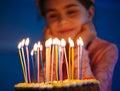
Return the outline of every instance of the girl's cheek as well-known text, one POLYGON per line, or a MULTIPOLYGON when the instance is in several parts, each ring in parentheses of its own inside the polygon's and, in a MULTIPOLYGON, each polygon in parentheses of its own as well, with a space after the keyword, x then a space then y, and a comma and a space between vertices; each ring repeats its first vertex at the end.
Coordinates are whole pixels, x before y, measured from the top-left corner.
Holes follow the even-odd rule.
POLYGON ((88 18, 84 16, 82 17, 80 23, 81 21, 81 25, 85 24, 86 22, 87 24, 88 18))
POLYGON ((87 23, 89 18, 88 17, 88 12, 83 12, 80 17, 80 21, 82 25, 86 23, 87 23))

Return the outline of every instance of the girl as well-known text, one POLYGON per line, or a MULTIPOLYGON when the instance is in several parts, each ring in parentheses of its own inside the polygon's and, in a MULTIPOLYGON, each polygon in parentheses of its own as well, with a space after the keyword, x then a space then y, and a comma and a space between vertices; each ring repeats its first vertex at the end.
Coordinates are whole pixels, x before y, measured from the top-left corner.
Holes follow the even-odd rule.
MULTIPOLYGON (((101 39, 97 37, 97 34, 93 23, 94 11, 94 1, 92 0, 37 0, 37 4, 41 15, 45 18, 47 23, 45 27, 44 34, 44 38, 45 40, 49 38, 54 38, 56 37, 60 39, 64 38, 67 42, 68 41, 68 37, 71 37, 76 43, 76 40, 81 36, 84 42, 83 57, 83 74, 82 72, 83 79, 94 78, 100 81, 100 87, 101 91, 110 91, 111 88, 113 71, 118 58, 118 51, 117 47, 113 44, 101 39)), ((75 63, 76 65, 77 63, 77 48, 75 44, 75 63)), ((76 78, 77 72, 76 70, 75 74, 75 78, 76 78)), ((77 69, 77 65, 75 67, 75 69, 77 69)))

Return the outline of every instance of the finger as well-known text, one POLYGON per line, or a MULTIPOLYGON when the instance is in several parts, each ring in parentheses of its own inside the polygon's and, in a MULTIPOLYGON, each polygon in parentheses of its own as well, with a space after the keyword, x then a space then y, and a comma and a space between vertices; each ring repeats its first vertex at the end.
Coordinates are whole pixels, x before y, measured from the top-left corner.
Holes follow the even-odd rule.
POLYGON ((95 27, 92 21, 90 21, 88 22, 84 24, 83 23, 82 30, 90 31, 96 33, 95 28, 95 27))
MULTIPOLYGON (((86 43, 86 36, 88 36, 89 28, 87 27, 87 23, 82 25, 80 30, 74 39, 74 42, 77 43, 77 40, 81 37, 84 43, 85 41, 86 43)), ((77 45, 76 44, 76 46, 77 46, 77 45)))
POLYGON ((74 40, 76 43, 78 38, 79 40, 79 37, 82 37, 83 40, 85 35, 86 37, 87 35, 87 33, 91 31, 89 29, 90 24, 88 22, 82 25, 80 30, 76 36, 74 40))
POLYGON ((87 45, 96 37, 96 33, 94 25, 92 22, 88 22, 84 24, 83 24, 80 31, 82 31, 77 35, 76 40, 80 37, 81 37, 84 43, 84 45, 85 49, 87 45))

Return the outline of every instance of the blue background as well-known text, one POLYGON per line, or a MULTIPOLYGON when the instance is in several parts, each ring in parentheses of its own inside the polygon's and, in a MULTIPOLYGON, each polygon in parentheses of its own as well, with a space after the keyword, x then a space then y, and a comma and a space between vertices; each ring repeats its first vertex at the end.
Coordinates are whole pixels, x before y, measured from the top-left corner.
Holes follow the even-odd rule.
MULTIPOLYGON (((22 39, 28 37, 30 37, 31 41, 31 47, 36 41, 41 40, 42 40, 42 33, 44 22, 44 20, 39 18, 36 6, 35 0, 0 0, 0 91, 14 91, 14 87, 13 89, 14 84, 21 82, 23 82, 23 78, 20 61, 19 58, 17 47, 18 42, 22 39)), ((120 0, 96 0, 96 5, 95 3, 96 8, 96 12, 94 20, 97 32, 98 32, 98 36, 102 38, 111 42, 115 43, 118 47, 120 50, 120 37, 119 39, 120 33, 120 0)), ((112 91, 120 91, 120 85, 119 87, 120 81, 120 59, 119 59, 114 71, 113 80, 112 91)))

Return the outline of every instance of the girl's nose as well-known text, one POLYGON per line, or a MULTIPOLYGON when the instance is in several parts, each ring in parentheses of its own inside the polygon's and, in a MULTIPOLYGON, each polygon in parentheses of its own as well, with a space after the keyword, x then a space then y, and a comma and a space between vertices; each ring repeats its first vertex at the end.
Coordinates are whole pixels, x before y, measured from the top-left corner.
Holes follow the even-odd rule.
POLYGON ((61 24, 65 24, 69 21, 68 20, 67 16, 63 15, 60 15, 59 18, 59 23, 61 24))

